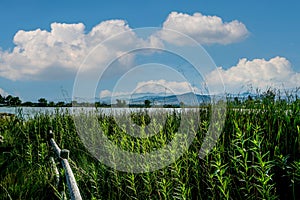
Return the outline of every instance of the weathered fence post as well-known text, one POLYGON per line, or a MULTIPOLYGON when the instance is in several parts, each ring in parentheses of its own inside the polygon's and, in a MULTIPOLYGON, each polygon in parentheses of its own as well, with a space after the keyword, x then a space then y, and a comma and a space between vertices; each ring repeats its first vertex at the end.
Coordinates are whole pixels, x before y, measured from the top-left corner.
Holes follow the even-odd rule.
POLYGON ((59 158, 60 156, 60 154, 61 150, 57 144, 56 143, 54 139, 54 134, 51 129, 49 132, 50 143, 52 146, 54 150, 54 151, 59 158))
POLYGON ((50 160, 50 162, 52 166, 52 169, 55 175, 55 186, 58 187, 60 179, 59 172, 54 159, 51 155, 50 160))
POLYGON ((65 170, 67 183, 69 189, 70 195, 72 200, 81 200, 82 198, 80 194, 80 192, 76 182, 76 180, 73 173, 68 161, 69 157, 69 150, 63 149, 62 151, 61 149, 60 155, 61 161, 63 166, 65 170))
POLYGON ((75 178, 71 168, 68 161, 69 157, 69 150, 65 149, 62 149, 62 151, 56 143, 53 137, 54 137, 52 130, 49 130, 49 133, 50 143, 53 148, 53 149, 56 154, 60 159, 62 165, 65 171, 66 179, 71 199, 72 200, 82 200, 82 198, 75 178))

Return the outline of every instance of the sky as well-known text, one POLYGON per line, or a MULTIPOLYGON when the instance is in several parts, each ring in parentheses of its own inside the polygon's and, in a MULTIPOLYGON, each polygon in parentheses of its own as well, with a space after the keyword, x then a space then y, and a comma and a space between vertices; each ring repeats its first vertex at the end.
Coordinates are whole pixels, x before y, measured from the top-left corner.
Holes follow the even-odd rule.
POLYGON ((263 90, 270 87, 292 89, 300 86, 300 2, 295 0, 279 1, 259 0, 243 1, 192 0, 188 1, 176 0, 146 0, 74 1, 25 1, 4 0, 0 2, 0 94, 19 96, 22 101, 36 101, 40 98, 45 98, 51 101, 61 101, 74 97, 104 97, 108 96, 150 92, 165 92, 177 94, 192 91, 199 93, 240 93, 259 88, 263 90))

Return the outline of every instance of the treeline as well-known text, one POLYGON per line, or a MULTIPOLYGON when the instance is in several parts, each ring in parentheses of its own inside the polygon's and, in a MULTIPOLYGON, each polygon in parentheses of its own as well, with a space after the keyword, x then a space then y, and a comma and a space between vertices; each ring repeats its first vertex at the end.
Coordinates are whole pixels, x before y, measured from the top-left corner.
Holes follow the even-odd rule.
MULTIPOLYGON (((0 93, 0 106, 5 107, 15 107, 19 106, 28 107, 76 107, 112 107, 110 106, 117 107, 125 107, 129 106, 130 107, 134 107, 138 108, 139 107, 148 108, 152 107, 152 102, 148 100, 144 100, 144 104, 133 104, 127 105, 125 101, 126 100, 121 100, 117 99, 115 104, 109 104, 102 102, 97 102, 93 103, 87 102, 81 102, 73 101, 69 102, 59 101, 60 102, 49 101, 45 98, 41 98, 36 101, 38 102, 33 102, 29 101, 23 102, 22 101, 19 97, 10 95, 6 96, 2 96, 0 93)), ((167 108, 177 107, 181 107, 178 105, 172 105, 166 104, 168 105, 163 105, 163 107, 169 107, 167 108)))
POLYGON ((3 106, 18 106, 22 104, 22 102, 19 97, 15 97, 11 95, 6 96, 6 97, 1 95, 0 93, 0 105, 3 106))
POLYGON ((34 107, 71 107, 72 105, 72 103, 68 103, 61 101, 57 102, 49 101, 49 102, 44 98, 39 98, 37 102, 33 102, 29 101, 23 102, 22 101, 19 97, 10 95, 6 96, 2 96, 0 93, 0 106, 9 106, 7 107, 15 106, 34 107))
MULTIPOLYGON (((175 104, 154 105, 150 100, 145 100, 144 103, 134 104, 127 104, 125 100, 116 99, 116 101, 114 104, 110 104, 103 102, 93 102, 95 103, 87 102, 81 102, 73 101, 69 102, 59 101, 60 102, 48 101, 47 99, 43 98, 38 99, 37 102, 31 102, 29 101, 23 102, 19 97, 10 95, 6 96, 2 96, 0 93, 0 106, 6 106, 10 107, 13 106, 36 107, 97 107, 123 107, 140 108, 161 107, 168 108, 172 108, 189 107, 189 105, 186 105, 182 102, 175 104)), ((295 94, 296 95, 292 95, 292 93, 284 98, 282 98, 280 92, 273 90, 269 89, 261 94, 255 95, 248 95, 248 97, 231 96, 227 96, 227 103, 234 107, 246 107, 250 105, 260 105, 260 103, 268 104, 272 103, 283 104, 287 104, 292 101, 299 101, 298 95, 298 89, 295 94)), ((201 106, 208 106, 204 102, 201 106)))
MULTIPOLYGON (((0 93, 0 107, 16 107, 20 106, 25 107, 72 107, 110 107, 111 105, 112 104, 108 104, 99 102, 92 103, 88 102, 80 102, 74 101, 68 102, 60 101, 56 102, 52 101, 49 101, 45 98, 41 98, 36 101, 38 102, 33 102, 29 101, 23 102, 22 101, 19 97, 10 95, 6 96, 2 96, 0 93)), ((124 107, 126 103, 122 102, 122 106, 120 103, 121 101, 118 100, 118 103, 113 106, 120 107, 124 107)))

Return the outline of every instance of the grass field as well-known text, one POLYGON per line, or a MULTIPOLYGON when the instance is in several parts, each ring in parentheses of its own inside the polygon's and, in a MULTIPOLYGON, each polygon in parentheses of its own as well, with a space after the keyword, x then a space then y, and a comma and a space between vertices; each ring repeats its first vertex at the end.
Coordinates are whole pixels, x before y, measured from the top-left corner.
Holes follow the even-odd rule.
MULTIPOLYGON (((1 145, 0 164, 0 199, 61 199, 61 190, 68 194, 67 185, 62 181, 57 189, 54 185, 55 178, 48 158, 53 154, 48 143, 47 132, 50 126, 55 134, 55 139, 59 146, 70 150, 70 162, 83 199, 244 199, 300 199, 300 101, 293 96, 292 100, 277 100, 265 98, 261 100, 250 100, 240 105, 228 102, 225 125, 216 145, 202 160, 198 155, 203 139, 208 129, 210 120, 209 112, 199 112, 200 126, 194 129, 196 136, 189 148, 178 160, 162 169, 152 172, 135 174, 118 171, 99 162, 87 151, 77 133, 73 118, 70 114, 57 111, 53 113, 44 114, 40 113, 29 119, 23 119, 21 111, 14 117, 4 117, 0 119, 0 133, 4 138, 1 145), (239 111, 238 107, 247 108, 247 112, 239 111)), ((147 138, 134 138, 115 126, 114 118, 99 114, 98 119, 99 124, 110 140, 125 150, 140 153, 147 152, 165 145, 170 141, 177 130, 178 122, 181 117, 177 114, 170 114, 166 124, 157 135, 147 138)), ((141 124, 149 119, 142 119, 141 124)), ((134 120, 138 120, 136 113, 134 120)))

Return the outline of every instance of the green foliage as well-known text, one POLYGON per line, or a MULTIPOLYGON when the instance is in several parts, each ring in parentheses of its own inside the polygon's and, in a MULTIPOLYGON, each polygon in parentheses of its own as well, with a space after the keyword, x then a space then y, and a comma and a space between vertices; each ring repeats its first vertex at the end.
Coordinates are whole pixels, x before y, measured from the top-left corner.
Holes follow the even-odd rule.
POLYGON ((46 107, 47 105, 47 100, 45 98, 42 98, 38 99, 38 106, 42 107, 46 107))
POLYGON ((22 102, 19 98, 20 97, 15 97, 11 95, 5 96, 7 97, 0 95, 0 105, 3 106, 20 106, 22 102))
POLYGON ((148 110, 144 111, 143 111, 131 113, 131 116, 130 116, 133 122, 134 123, 138 125, 139 126, 147 126, 151 121, 151 119, 147 111, 148 110))
MULTIPOLYGON (((199 114, 199 126, 192 131, 197 135, 191 145, 178 160, 162 169, 152 172, 138 174, 121 172, 107 166, 96 160, 86 149, 76 131, 73 117, 67 112, 61 112, 57 110, 52 114, 37 113, 34 117, 24 120, 21 111, 19 115, 0 118, 0 134, 3 138, 0 147, 0 199, 60 199, 62 190, 68 195, 68 191, 64 182, 59 188, 55 188, 55 179, 49 160, 49 156, 54 156, 48 143, 47 132, 50 126, 55 134, 55 139, 59 146, 70 150, 70 163, 81 192, 83 199, 299 199, 300 183, 300 100, 284 100, 274 97, 270 92, 265 94, 265 100, 259 101, 249 98, 246 104, 235 99, 234 103, 228 106, 224 129, 215 147, 201 160, 198 155, 204 137, 208 130, 210 119, 210 107, 206 110, 201 110, 199 114), (237 109, 237 105, 241 106, 242 109, 237 109)), ((170 142, 179 129, 181 119, 179 114, 175 112, 169 114, 164 125, 157 134, 148 138, 137 138, 126 134, 132 128, 125 124, 117 126, 116 120, 111 116, 99 114, 97 124, 86 123, 86 130, 92 130, 94 126, 100 126, 110 140, 124 150, 139 153, 149 152, 162 147, 170 142)), ((129 115, 136 125, 143 127, 148 125, 149 129, 157 130, 158 123, 145 112, 124 113, 124 116, 129 115)), ((90 139, 90 144, 97 144, 97 135, 93 135, 90 139)))
POLYGON ((145 100, 144 103, 146 108, 150 108, 151 106, 151 101, 149 100, 145 100))

